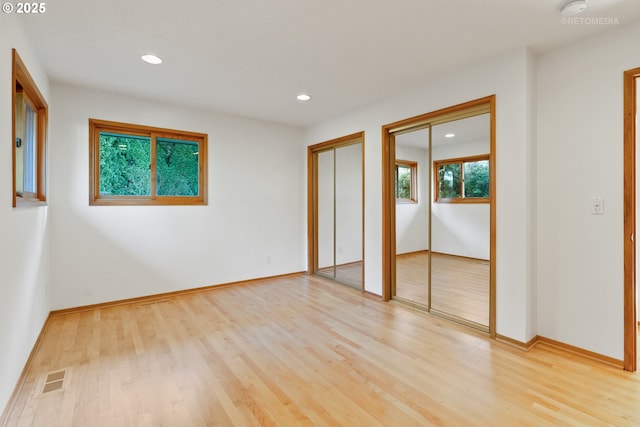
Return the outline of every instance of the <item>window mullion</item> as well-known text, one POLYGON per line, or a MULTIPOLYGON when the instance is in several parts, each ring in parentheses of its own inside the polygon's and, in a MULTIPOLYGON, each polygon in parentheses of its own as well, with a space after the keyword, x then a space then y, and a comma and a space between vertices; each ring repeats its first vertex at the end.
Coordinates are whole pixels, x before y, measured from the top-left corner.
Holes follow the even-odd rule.
POLYGON ((156 200, 156 185, 157 181, 156 176, 156 145, 157 133, 151 133, 151 138, 150 145, 151 143, 150 152, 150 196, 152 200, 156 200))
POLYGON ((459 163, 460 167, 460 184, 461 182, 460 189, 460 199, 464 199, 465 190, 464 185, 465 187, 464 176, 464 161, 460 161, 459 163))

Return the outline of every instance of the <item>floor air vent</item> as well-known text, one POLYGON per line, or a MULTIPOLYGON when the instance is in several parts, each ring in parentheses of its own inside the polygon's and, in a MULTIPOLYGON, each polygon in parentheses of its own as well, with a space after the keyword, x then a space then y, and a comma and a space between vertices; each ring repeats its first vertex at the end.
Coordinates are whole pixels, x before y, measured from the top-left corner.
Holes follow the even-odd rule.
POLYGON ((172 302, 172 299, 165 299, 161 300, 146 302, 140 304, 139 307, 144 307, 159 304, 167 303, 172 302))
POLYGON ((59 371, 47 374, 42 390, 42 394, 62 389, 63 388, 66 374, 66 370, 61 370, 63 371, 59 371))

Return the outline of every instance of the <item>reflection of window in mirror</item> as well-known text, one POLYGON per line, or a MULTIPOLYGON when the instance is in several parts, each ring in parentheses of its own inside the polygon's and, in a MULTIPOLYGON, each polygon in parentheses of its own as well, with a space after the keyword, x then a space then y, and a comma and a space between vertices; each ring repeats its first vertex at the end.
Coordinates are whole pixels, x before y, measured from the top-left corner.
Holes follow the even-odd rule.
POLYGON ((399 203, 417 203, 417 194, 416 190, 417 178, 417 164, 416 162, 401 160, 396 160, 395 169, 395 189, 396 201, 399 203))
POLYGON ((13 206, 20 206, 45 201, 45 152, 47 105, 16 51, 13 50, 13 127, 14 131, 13 144, 14 159, 13 170, 14 194, 13 206))
POLYGON ((435 201, 439 203, 489 203, 490 194, 489 191, 490 186, 489 177, 489 155, 478 156, 434 161, 435 181, 435 201))

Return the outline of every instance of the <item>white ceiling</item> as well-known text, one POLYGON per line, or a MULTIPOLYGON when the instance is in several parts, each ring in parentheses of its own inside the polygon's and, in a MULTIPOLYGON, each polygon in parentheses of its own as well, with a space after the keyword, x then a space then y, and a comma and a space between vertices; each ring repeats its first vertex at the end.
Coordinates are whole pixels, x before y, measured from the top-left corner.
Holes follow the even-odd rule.
POLYGON ((449 69, 518 47, 529 46, 538 52, 599 32, 613 29, 640 20, 640 0, 589 0, 589 8, 581 17, 615 18, 620 25, 572 25, 563 23, 558 11, 563 0, 176 0, 56 0, 46 3, 47 9, 44 15, 11 15, 23 22, 44 67, 53 81, 64 82, 183 105, 199 107, 298 126, 308 126, 375 102, 411 87, 449 69), (150 66, 139 60, 140 54, 153 52, 166 60, 162 66, 150 66), (310 93, 314 99, 304 104, 294 98, 301 90, 310 93))

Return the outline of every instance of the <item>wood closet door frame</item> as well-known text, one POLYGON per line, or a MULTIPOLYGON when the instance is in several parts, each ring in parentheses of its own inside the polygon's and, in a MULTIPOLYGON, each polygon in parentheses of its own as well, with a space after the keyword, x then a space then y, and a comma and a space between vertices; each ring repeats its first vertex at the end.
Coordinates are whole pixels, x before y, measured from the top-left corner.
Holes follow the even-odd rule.
POLYGON ((637 89, 636 82, 640 77, 640 67, 624 72, 624 157, 624 234, 623 238, 624 252, 624 283, 623 287, 624 299, 624 369, 632 372, 637 370, 637 340, 638 322, 637 318, 636 249, 636 184, 636 158, 637 130, 636 126, 637 108, 637 89))

